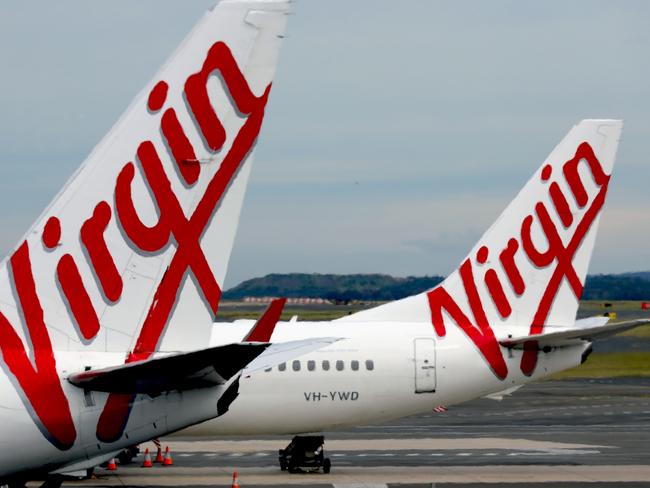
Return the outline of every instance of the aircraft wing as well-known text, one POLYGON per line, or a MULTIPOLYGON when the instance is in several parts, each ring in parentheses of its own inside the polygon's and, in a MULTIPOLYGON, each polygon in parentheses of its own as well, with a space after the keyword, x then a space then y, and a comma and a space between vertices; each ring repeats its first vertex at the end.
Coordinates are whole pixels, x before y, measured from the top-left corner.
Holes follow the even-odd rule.
POLYGON ((186 390, 223 384, 244 369, 249 372, 274 365, 302 355, 334 342, 339 339, 318 338, 274 344, 266 343, 233 343, 190 352, 179 353, 111 367, 81 372, 70 375, 67 381, 80 388, 96 391, 125 394, 149 394, 154 395, 173 390, 186 390))
POLYGON ((510 337, 499 340, 500 345, 510 348, 522 349, 527 342, 534 342, 541 348, 548 346, 554 347, 574 344, 579 341, 590 341, 607 337, 644 325, 650 324, 650 319, 642 319, 620 322, 608 326, 606 317, 596 317, 575 322, 577 327, 555 327, 549 326, 545 327, 546 333, 516 337, 510 337))

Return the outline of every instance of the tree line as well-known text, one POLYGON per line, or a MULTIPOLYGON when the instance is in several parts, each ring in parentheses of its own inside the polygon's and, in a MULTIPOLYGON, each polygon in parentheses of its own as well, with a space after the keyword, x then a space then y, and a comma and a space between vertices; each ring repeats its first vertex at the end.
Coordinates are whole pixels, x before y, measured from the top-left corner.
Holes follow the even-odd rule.
MULTIPOLYGON (((445 277, 439 276, 421 276, 397 277, 381 274, 351 274, 347 275, 294 273, 284 274, 278 273, 248 280, 224 292, 223 299, 241 299, 245 297, 264 297, 269 296, 295 298, 303 297, 322 298, 338 302, 361 301, 387 301, 399 299, 425 291, 438 285, 445 277)), ((650 272, 591 275, 587 278, 582 298, 588 300, 650 300, 650 272)))

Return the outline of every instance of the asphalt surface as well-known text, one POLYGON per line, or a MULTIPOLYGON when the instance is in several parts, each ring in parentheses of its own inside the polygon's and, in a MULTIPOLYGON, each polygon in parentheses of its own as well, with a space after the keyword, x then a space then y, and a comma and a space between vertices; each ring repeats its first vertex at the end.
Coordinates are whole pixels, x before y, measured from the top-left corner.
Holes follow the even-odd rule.
POLYGON ((594 352, 601 352, 605 353, 616 352, 650 352, 650 338, 645 338, 621 336, 616 336, 607 339, 606 341, 597 341, 593 343, 593 348, 594 352))
MULTIPOLYGON (((619 335, 600 340, 594 341, 593 346, 594 352, 601 352, 605 353, 616 352, 650 352, 650 337, 637 337, 623 336, 619 335)), ((650 318, 650 311, 646 310, 632 309, 622 309, 615 307, 607 310, 617 313, 617 321, 624 321, 650 318)), ((594 310, 592 307, 588 309, 581 308, 578 313, 578 318, 592 317, 600 314, 600 312, 606 309, 598 309, 594 310)))
POLYGON ((365 426, 339 432, 326 433, 325 453, 332 461, 332 474, 319 473, 285 474, 277 466, 277 450, 288 444, 289 438, 271 437, 257 439, 233 438, 207 442, 203 439, 173 437, 162 442, 172 449, 174 464, 171 468, 155 467, 149 470, 139 467, 140 459, 130 466, 120 466, 116 473, 97 472, 100 479, 70 483, 76 485, 111 486, 229 486, 233 470, 239 470, 241 486, 285 486, 289 484, 324 487, 391 486, 489 486, 496 483, 513 483, 549 487, 548 482, 569 486, 650 486, 650 379, 549 381, 527 386, 501 401, 482 399, 451 408, 446 412, 412 416, 388 424, 365 426))

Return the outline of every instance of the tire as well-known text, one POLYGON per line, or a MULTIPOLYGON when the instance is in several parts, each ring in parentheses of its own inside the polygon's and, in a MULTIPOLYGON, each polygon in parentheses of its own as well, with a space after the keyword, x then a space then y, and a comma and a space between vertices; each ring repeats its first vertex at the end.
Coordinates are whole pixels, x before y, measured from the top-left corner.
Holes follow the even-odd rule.
POLYGON ((330 473, 331 469, 331 462, 329 458, 325 458, 324 462, 323 463, 323 473, 328 474, 330 473))
POLYGON ((6 486, 9 488, 26 488, 26 482, 20 481, 12 481, 5 485, 2 486, 6 486))
POLYGON ((126 449, 119 453, 117 457, 121 465, 131 464, 133 458, 132 453, 127 449, 126 449))

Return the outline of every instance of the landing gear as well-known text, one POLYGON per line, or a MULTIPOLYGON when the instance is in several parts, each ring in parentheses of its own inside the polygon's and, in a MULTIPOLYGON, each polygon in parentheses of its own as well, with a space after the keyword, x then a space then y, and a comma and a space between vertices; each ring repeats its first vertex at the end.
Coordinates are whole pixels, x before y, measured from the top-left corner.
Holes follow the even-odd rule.
POLYGON ((130 464, 137 455, 139 454, 140 450, 138 446, 131 446, 126 448, 117 455, 118 460, 119 460, 121 465, 130 464))
MULTIPOLYGON (((41 478, 42 482, 39 486, 39 488, 60 488, 64 481, 66 477, 60 474, 50 474, 43 478, 41 478)), ((19 479, 12 479, 10 480, 5 480, 0 482, 0 488, 27 488, 27 480, 19 479)), ((34 479, 38 479, 39 475, 36 475, 34 479)))
POLYGON ((52 476, 48 476, 45 480, 41 485, 40 488, 60 488, 63 483, 64 479, 64 477, 59 475, 56 475, 52 476))
POLYGON ((283 471, 288 470, 289 473, 294 473, 303 472, 302 468, 306 468, 311 472, 315 472, 322 468, 323 473, 329 473, 331 469, 331 463, 330 459, 325 457, 323 448, 324 442, 324 436, 295 436, 286 448, 278 450, 280 469, 283 471))
POLYGON ((2 481, 0 485, 0 488, 26 488, 27 484, 26 485, 27 481, 17 480, 12 480, 10 481, 2 481))
MULTIPOLYGON (((60 488, 64 480, 64 476, 60 475, 48 475, 46 478, 40 478, 44 481, 39 485, 39 488, 60 488)), ((13 479, 0 482, 0 488, 27 488, 27 481, 19 479, 13 479)))

